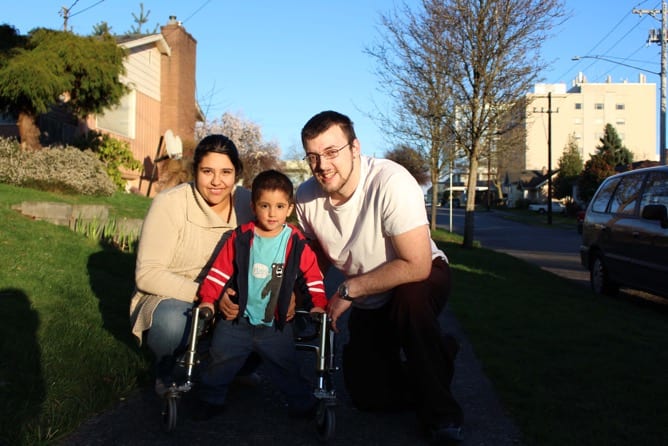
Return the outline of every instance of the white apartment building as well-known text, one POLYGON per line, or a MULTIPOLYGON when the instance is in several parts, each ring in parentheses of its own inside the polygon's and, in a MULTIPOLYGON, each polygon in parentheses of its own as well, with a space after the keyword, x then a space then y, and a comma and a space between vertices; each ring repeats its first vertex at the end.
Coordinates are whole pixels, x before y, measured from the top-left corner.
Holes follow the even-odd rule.
POLYGON ((526 96, 526 135, 525 170, 540 170, 548 167, 548 120, 551 115, 551 165, 553 170, 558 169, 558 162, 569 140, 569 135, 573 135, 578 144, 584 161, 589 160, 589 155, 594 154, 608 122, 614 126, 623 143, 634 154, 634 161, 658 159, 656 148, 657 127, 656 84, 647 83, 644 75, 640 74, 637 83, 627 82, 613 83, 609 77, 605 83, 588 83, 582 72, 572 83, 571 89, 566 90, 566 84, 536 84, 533 92, 526 96), (548 93, 551 93, 551 110, 548 106, 548 93))

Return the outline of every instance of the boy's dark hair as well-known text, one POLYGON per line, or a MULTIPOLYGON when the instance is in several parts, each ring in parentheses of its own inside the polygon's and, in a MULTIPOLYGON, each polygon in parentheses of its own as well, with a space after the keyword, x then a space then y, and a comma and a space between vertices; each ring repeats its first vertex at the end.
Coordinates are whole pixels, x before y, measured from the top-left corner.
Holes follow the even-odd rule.
POLYGON ((293 185, 290 179, 283 173, 273 169, 260 172, 254 179, 251 186, 252 196, 252 202, 255 203, 259 200, 260 193, 263 191, 268 191, 279 190, 285 192, 288 198, 289 203, 293 203, 293 185))

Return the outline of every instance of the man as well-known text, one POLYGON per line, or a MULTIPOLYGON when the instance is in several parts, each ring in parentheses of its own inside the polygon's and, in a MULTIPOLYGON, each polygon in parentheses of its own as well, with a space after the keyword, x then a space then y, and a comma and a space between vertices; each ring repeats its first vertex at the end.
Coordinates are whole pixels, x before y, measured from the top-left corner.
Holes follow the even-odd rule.
POLYGON ((441 335, 438 316, 446 304, 451 285, 448 259, 431 238, 421 188, 407 170, 392 161, 363 156, 351 120, 339 112, 325 111, 312 117, 302 129, 301 138, 313 176, 298 188, 296 196, 296 213, 305 235, 315 241, 322 258, 341 271, 346 278, 328 303, 328 308, 335 330, 341 314, 352 308, 348 324, 350 340, 343 350, 343 370, 346 386, 355 406, 365 410, 389 410, 413 407, 425 431, 434 441, 462 441, 462 410, 450 392, 454 360, 458 347, 453 337, 441 335))

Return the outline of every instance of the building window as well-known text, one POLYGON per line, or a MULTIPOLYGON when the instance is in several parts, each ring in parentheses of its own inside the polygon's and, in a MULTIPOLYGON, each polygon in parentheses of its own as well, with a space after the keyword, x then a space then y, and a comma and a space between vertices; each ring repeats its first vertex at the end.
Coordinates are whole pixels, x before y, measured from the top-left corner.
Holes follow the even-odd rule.
POLYGON ((575 103, 574 105, 576 110, 581 110, 582 108, 582 103, 575 103))
POLYGON ((595 106, 595 110, 603 110, 604 108, 604 104, 602 103, 596 103, 595 106))
POLYGON ((576 117, 573 122, 576 125, 581 125, 583 123, 582 118, 576 117))
POLYGON ((127 95, 123 97, 119 105, 105 111, 104 113, 97 116, 97 124, 98 128, 110 131, 129 138, 135 138, 135 129, 136 91, 132 90, 127 95))
POLYGON ((616 120, 616 124, 619 125, 624 125, 625 123, 625 119, 621 118, 617 118, 616 120))
POLYGON ((625 108, 625 104, 616 104, 616 110, 624 110, 625 108))

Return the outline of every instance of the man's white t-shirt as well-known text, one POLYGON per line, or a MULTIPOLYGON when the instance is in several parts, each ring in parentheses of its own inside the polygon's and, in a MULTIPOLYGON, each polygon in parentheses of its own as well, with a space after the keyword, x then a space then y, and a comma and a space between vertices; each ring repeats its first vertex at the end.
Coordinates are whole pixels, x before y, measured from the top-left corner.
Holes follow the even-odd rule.
MULTIPOLYGON (((371 270, 397 257, 390 237, 402 234, 422 225, 425 231, 430 232, 422 189, 412 175, 402 166, 390 160, 360 156, 361 170, 360 181, 352 197, 342 205, 334 206, 314 177, 300 185, 296 193, 296 213, 302 229, 307 237, 317 240, 333 265, 347 276, 355 276, 371 270)), ((389 292, 354 300, 354 305, 363 308, 378 308, 389 298, 389 292)), ((431 240, 432 258, 441 257, 447 261, 447 257, 431 240)))

